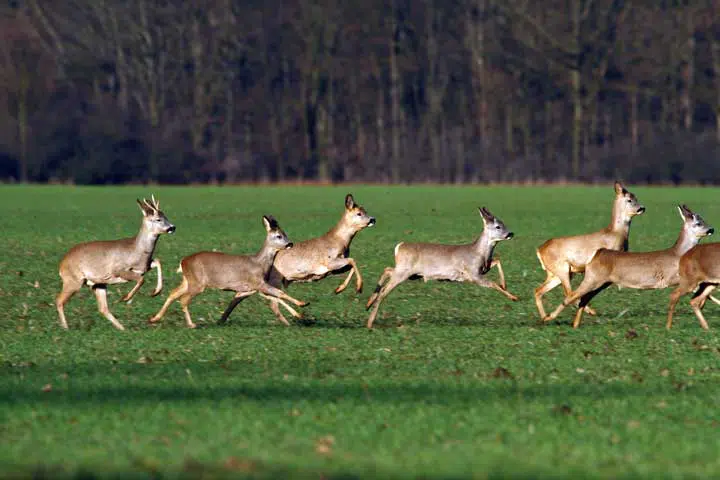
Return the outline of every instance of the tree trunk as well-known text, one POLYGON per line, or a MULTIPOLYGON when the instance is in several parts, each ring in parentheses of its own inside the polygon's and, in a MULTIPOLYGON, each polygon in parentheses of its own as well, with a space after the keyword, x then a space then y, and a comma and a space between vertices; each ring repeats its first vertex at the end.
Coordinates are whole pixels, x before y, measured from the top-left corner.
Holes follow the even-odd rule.
POLYGON ((390 90, 391 112, 391 156, 390 169, 391 181, 394 183, 400 183, 400 122, 400 78, 397 58, 398 48, 398 32, 396 4, 396 0, 391 0, 391 25, 389 46, 390 66, 390 90))

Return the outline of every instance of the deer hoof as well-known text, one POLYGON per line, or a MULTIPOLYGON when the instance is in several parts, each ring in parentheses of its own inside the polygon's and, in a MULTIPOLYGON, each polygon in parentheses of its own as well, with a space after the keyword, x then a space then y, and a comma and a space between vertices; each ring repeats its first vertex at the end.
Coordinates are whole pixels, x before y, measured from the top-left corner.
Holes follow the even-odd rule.
POLYGON ((198 328, 196 327, 198 326, 194 323, 191 323, 187 325, 187 328, 192 329, 198 328))
POLYGON ((510 296, 512 297, 509 297, 511 301, 518 301, 519 299, 520 298, 514 295, 510 296))
POLYGON ((304 307, 309 305, 310 303, 306 301, 300 301, 298 304, 298 306, 304 307))
POLYGON ((585 306, 584 309, 587 314, 593 316, 597 316, 597 311, 592 308, 588 306, 585 306))
POLYGON ((163 289, 160 289, 156 290, 151 293, 151 297, 154 297, 160 294, 162 290, 163 289))

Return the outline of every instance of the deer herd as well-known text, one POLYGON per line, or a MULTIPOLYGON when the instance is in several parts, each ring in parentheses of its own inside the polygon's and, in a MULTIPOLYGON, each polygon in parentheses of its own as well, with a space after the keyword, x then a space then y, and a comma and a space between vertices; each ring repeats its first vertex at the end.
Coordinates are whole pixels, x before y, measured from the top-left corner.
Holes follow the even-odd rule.
MULTIPOLYGON (((537 248, 536 254, 547 279, 534 291, 536 307, 543 322, 553 321, 570 304, 577 304, 573 327, 579 327, 583 313, 597 315, 588 303, 599 293, 612 284, 633 289, 660 289, 676 287, 671 293, 666 326, 670 330, 676 304, 683 295, 693 293, 690 304, 703 329, 709 328, 701 310, 707 299, 720 304, 711 294, 720 283, 720 243, 699 244, 700 240, 715 231, 701 217, 684 205, 677 206, 683 222, 676 242, 666 249, 648 252, 628 251, 629 228, 633 218, 645 212, 645 207, 619 182, 615 182, 611 222, 606 228, 589 234, 552 238, 537 248), (563 286, 565 299, 548 315, 542 301, 544 295, 558 286, 563 286), (577 273, 584 273, 582 283, 573 291, 570 279, 577 273)), ((192 299, 208 288, 236 292, 217 323, 225 323, 236 306, 246 298, 256 293, 269 301, 271 310, 281 323, 290 325, 280 307, 297 319, 303 316, 289 304, 302 307, 308 304, 289 295, 282 289, 292 282, 312 282, 333 274, 348 273, 335 292, 346 290, 354 274, 357 293, 362 292, 363 280, 357 263, 350 255, 350 243, 360 231, 375 224, 375 219, 348 194, 340 221, 324 235, 293 244, 273 216, 262 216, 267 238, 256 254, 238 255, 208 251, 195 253, 181 259, 178 271, 183 278, 149 322, 158 323, 175 300, 179 300, 188 328, 195 328, 189 308, 192 299)), ((143 284, 145 272, 157 268, 157 285, 151 296, 159 295, 163 286, 161 262, 153 256, 160 235, 175 232, 175 227, 161 210, 154 196, 149 200, 137 201, 143 216, 141 227, 136 237, 110 241, 94 241, 77 245, 68 251, 59 264, 62 289, 55 299, 61 327, 69 328, 63 308, 70 298, 86 284, 95 292, 99 312, 121 331, 125 328, 108 309, 107 285, 132 281, 136 284, 121 300, 129 303, 143 284)), ((472 243, 459 245, 399 242, 394 249, 394 267, 385 268, 365 306, 370 312, 366 326, 372 328, 382 302, 402 282, 415 279, 469 282, 496 290, 512 301, 519 300, 507 288, 501 262, 492 255, 498 242, 513 238, 513 233, 484 206, 479 211, 483 224, 482 234, 472 243), (494 266, 498 269, 499 283, 489 279, 487 274, 494 266)))

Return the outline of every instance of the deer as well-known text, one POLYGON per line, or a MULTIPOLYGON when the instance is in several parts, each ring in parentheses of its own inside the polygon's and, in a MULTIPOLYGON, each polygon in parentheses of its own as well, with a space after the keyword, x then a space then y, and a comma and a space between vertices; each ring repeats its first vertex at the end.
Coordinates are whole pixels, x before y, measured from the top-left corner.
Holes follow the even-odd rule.
POLYGON ((417 280, 422 278, 426 282, 430 280, 468 282, 496 290, 512 301, 517 301, 518 297, 507 291, 504 273, 500 261, 492 258, 495 245, 500 241, 512 239, 514 235, 501 220, 496 217, 485 207, 480 207, 479 212, 483 222, 483 231, 477 240, 471 244, 452 245, 433 243, 412 243, 400 242, 394 248, 395 266, 385 268, 379 279, 375 290, 367 302, 366 309, 372 308, 367 324, 367 329, 372 329, 381 303, 396 287, 407 280, 417 280), (493 266, 497 268, 499 276, 499 284, 484 277, 493 266))
POLYGON ((680 281, 679 264, 681 257, 699 243, 701 239, 714 233, 714 229, 705 222, 698 214, 694 213, 685 205, 677 205, 683 224, 675 244, 664 250, 645 252, 631 252, 599 249, 585 268, 583 281, 576 290, 566 297, 564 301, 548 316, 544 320, 548 322, 554 320, 569 304, 579 301, 579 306, 573 322, 573 328, 579 328, 584 308, 597 294, 612 284, 634 289, 662 289, 677 285, 680 281))
POLYGON ((152 268, 157 269, 157 285, 151 296, 156 296, 162 291, 163 285, 162 267, 159 259, 153 257, 160 234, 175 233, 176 228, 160 209, 160 205, 153 195, 150 201, 137 199, 143 218, 139 232, 135 237, 116 240, 87 242, 76 245, 69 250, 60 261, 59 272, 63 284, 61 292, 56 296, 56 306, 62 328, 69 329, 64 311, 64 307, 71 297, 85 285, 90 286, 96 297, 99 312, 119 330, 124 330, 124 326, 116 319, 109 309, 107 298, 107 285, 135 281, 135 286, 120 300, 130 303, 144 282, 144 275, 152 268))
MULTIPOLYGON (((587 234, 552 238, 537 248, 536 254, 542 268, 546 273, 546 280, 534 290, 535 301, 540 317, 543 321, 547 316, 542 300, 543 296, 561 284, 566 297, 572 292, 571 280, 574 274, 584 272, 586 266, 597 250, 601 248, 620 251, 628 251, 628 246, 630 225, 633 218, 645 212, 645 207, 639 203, 637 197, 626 189, 620 182, 616 181, 614 185, 615 196, 612 209, 611 221, 608 226, 599 231, 587 234)), ((588 314, 594 315, 597 313, 587 305, 585 309, 588 314)))
POLYGON ((255 255, 235 255, 218 252, 202 251, 183 258, 177 271, 183 275, 180 285, 171 292, 162 307, 149 321, 152 324, 159 322, 173 301, 179 299, 184 314, 187 328, 197 328, 191 317, 189 306, 193 298, 208 288, 212 288, 237 292, 217 323, 224 324, 235 307, 246 298, 256 293, 265 298, 279 303, 294 317, 302 319, 302 315, 285 302, 289 301, 297 306, 305 306, 309 304, 294 298, 269 283, 266 279, 277 254, 294 246, 273 216, 262 216, 266 232, 266 238, 260 250, 255 255))
MULTIPOLYGON (((337 224, 322 236, 295 243, 292 249, 279 251, 269 273, 268 282, 277 288, 286 287, 293 282, 313 282, 334 274, 350 271, 344 281, 334 291, 337 295, 346 289, 354 274, 356 279, 356 292, 362 292, 363 284, 362 276, 355 260, 350 255, 350 245, 355 236, 362 230, 375 225, 376 219, 368 214, 364 208, 355 202, 353 195, 348 193, 345 198, 343 215, 337 224)), ((273 298, 270 302, 271 309, 282 324, 289 325, 279 308, 279 301, 273 298)))
POLYGON ((695 291, 690 304, 703 330, 710 330, 702 311, 708 297, 716 304, 720 304, 720 301, 711 295, 720 283, 720 243, 711 243, 695 246, 679 259, 679 282, 677 287, 670 295, 670 301, 667 320, 666 329, 670 330, 672 326, 673 316, 676 305, 682 296, 695 291))

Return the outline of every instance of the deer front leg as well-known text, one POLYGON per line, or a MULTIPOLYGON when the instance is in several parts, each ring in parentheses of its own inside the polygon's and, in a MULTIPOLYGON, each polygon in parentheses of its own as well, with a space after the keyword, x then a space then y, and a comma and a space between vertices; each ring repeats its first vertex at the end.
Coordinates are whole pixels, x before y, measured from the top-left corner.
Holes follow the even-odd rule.
POLYGON ((348 275, 342 284, 335 289, 335 294, 340 293, 346 289, 354 273, 356 277, 356 290, 358 293, 362 292, 363 283, 362 277, 356 263, 353 258, 347 257, 349 258, 337 258, 332 260, 326 267, 331 271, 336 271, 350 265, 351 269, 348 275))
POLYGON ((267 296, 274 297, 279 300, 281 299, 289 301, 298 306, 305 306, 309 305, 309 302, 305 302, 294 298, 290 296, 282 290, 271 285, 267 283, 263 283, 258 290, 261 294, 265 294, 267 296))
POLYGON ((386 267, 378 280, 376 287, 373 293, 368 300, 366 304, 366 310, 370 308, 375 302, 383 286, 386 282, 392 275, 395 269, 391 267, 386 267))
POLYGON ((145 280, 143 275, 140 274, 133 271, 126 271, 117 276, 121 278, 128 281, 135 281, 136 283, 130 291, 124 296, 119 300, 124 302, 131 303, 132 299, 134 296, 144 283, 145 280))
POLYGON ((156 295, 160 294, 163 288, 163 277, 161 263, 158 259, 153 259, 150 265, 150 269, 157 268, 157 285, 155 289, 151 294, 151 297, 158 296, 156 295))
POLYGON ((496 267, 498 271, 499 279, 499 284, 502 288, 506 290, 507 289, 506 284, 503 268, 502 267, 499 259, 493 259, 490 264, 488 270, 488 272, 491 268, 496 267))
POLYGON ((513 301, 518 301, 519 299, 518 297, 512 294, 507 290, 500 285, 493 281, 483 277, 479 277, 473 282, 480 286, 490 288, 498 291, 504 295, 509 299, 513 301))
POLYGON ((110 311, 108 306, 107 299, 107 291, 105 285, 94 285, 93 289, 97 300, 99 312, 115 326, 118 330, 124 330, 123 326, 113 315, 110 311))
POLYGON ((399 272, 396 267, 390 274, 390 279, 380 290, 377 296, 372 310, 368 318, 366 325, 368 329, 372 329, 379 310, 379 308, 383 300, 399 285, 412 276, 407 271, 399 272))
POLYGON ((262 297, 268 299, 270 302, 271 308, 275 314, 278 319, 286 326, 290 326, 290 325, 286 318, 282 314, 279 309, 279 305, 282 305, 290 314, 296 318, 302 318, 302 314, 298 312, 289 305, 283 300, 263 293, 259 293, 262 297))

